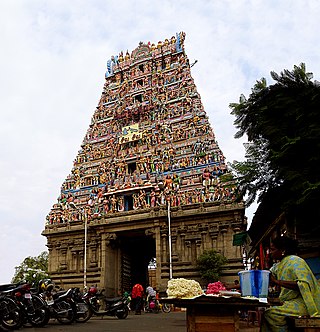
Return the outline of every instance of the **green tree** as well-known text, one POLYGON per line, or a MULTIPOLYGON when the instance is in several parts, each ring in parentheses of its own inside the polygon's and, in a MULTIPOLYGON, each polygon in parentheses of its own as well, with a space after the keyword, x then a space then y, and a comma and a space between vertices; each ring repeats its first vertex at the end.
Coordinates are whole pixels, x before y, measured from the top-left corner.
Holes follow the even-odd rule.
POLYGON ((18 282, 22 280, 26 280, 32 283, 37 283, 40 279, 50 278, 48 274, 48 252, 45 251, 36 257, 30 257, 25 258, 21 264, 15 268, 15 273, 12 279, 12 283, 18 282))
POLYGON ((310 206, 318 206, 320 195, 320 156, 318 152, 320 148, 320 85, 318 81, 312 81, 313 75, 307 72, 304 63, 294 67, 293 71, 285 70, 279 74, 270 72, 275 84, 268 86, 265 77, 256 82, 248 98, 241 94, 239 102, 230 104, 231 112, 236 118, 234 123, 238 131, 234 137, 239 138, 247 134, 248 142, 246 146, 246 161, 242 162, 235 161, 230 165, 238 182, 240 195, 247 195, 247 207, 257 198, 260 203, 269 192, 281 192, 281 201, 277 202, 283 211, 295 214, 299 210, 301 215, 310 210, 310 206))
POLYGON ((202 279, 203 279, 207 282, 214 282, 219 280, 223 265, 227 264, 227 258, 222 255, 212 248, 211 250, 204 251, 198 258, 197 261, 197 266, 199 270, 202 279))

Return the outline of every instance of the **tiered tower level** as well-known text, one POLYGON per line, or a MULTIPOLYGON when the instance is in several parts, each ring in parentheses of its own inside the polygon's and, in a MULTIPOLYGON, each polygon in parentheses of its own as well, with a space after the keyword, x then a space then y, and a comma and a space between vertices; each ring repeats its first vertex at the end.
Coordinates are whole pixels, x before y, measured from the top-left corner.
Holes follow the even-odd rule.
POLYGON ((241 248, 232 246, 233 234, 245 229, 244 206, 235 201, 235 186, 225 164, 225 159, 218 145, 204 109, 190 70, 191 66, 184 50, 185 33, 181 32, 169 40, 155 44, 141 42, 131 54, 122 52, 108 61, 103 92, 71 171, 62 186, 60 196, 49 213, 43 235, 47 237, 49 252, 49 271, 55 280, 66 285, 81 285, 84 265, 84 223, 86 219, 88 237, 87 246, 88 284, 98 284, 110 294, 129 289, 134 282, 152 282, 159 289, 165 289, 169 274, 169 257, 168 217, 171 223, 172 257, 173 277, 186 277, 200 280, 196 267, 196 259, 205 250, 214 248, 229 258, 229 263, 224 274, 225 278, 233 276, 241 261, 241 248), (147 272, 150 260, 156 261, 155 270, 147 272))

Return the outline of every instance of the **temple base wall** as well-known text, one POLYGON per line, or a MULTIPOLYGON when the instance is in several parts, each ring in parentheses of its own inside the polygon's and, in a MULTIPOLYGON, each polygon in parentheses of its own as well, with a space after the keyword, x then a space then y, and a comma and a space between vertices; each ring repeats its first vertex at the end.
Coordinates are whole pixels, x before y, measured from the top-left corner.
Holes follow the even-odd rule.
MULTIPOLYGON (((126 212, 117 213, 112 217, 106 218, 102 217, 91 220, 88 224, 86 249, 87 255, 87 269, 86 274, 87 286, 96 285, 102 289, 106 289, 106 296, 115 296, 126 290, 130 290, 134 282, 139 281, 146 284, 150 282, 160 291, 166 291, 170 273, 169 256, 169 239, 168 212, 166 208, 160 207, 142 210, 138 213, 126 212), (156 265, 148 281, 148 264, 151 258, 155 258, 156 265)), ((200 203, 182 207, 174 207, 169 211, 171 228, 172 266, 173 278, 185 278, 197 280, 204 286, 196 266, 197 258, 206 250, 214 249, 229 259, 221 276, 222 281, 232 282, 237 276, 237 272, 243 269, 241 247, 233 245, 233 235, 245 229, 244 208, 242 204, 234 203, 221 204, 205 203, 200 203)), ((55 282, 65 288, 72 287, 84 287, 84 254, 85 250, 84 233, 84 224, 77 222, 65 224, 47 225, 42 234, 47 237, 47 244, 49 251, 49 274, 55 282)))

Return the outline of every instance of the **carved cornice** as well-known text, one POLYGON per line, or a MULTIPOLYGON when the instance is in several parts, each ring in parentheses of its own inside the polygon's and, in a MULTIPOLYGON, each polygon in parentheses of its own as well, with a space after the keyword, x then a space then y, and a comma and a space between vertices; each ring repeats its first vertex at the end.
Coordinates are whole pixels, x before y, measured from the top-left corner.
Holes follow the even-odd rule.
MULTIPOLYGON (((243 204, 237 203, 206 202, 204 203, 196 203, 188 205, 182 205, 178 207, 172 207, 172 214, 172 219, 180 219, 197 215, 197 219, 212 214, 218 215, 223 212, 224 214, 228 211, 233 214, 236 223, 244 224, 241 216, 241 212, 244 208, 243 204)), ((129 216, 131 223, 142 219, 145 220, 150 220, 151 223, 154 218, 166 218, 167 214, 165 207, 161 206, 162 207, 157 207, 131 211, 119 212, 113 214, 109 214, 101 218, 100 222, 92 222, 88 225, 90 229, 96 229, 102 226, 107 226, 111 221, 113 225, 127 223, 129 216)), ((83 232, 83 223, 72 221, 72 222, 50 225, 46 225, 45 230, 41 233, 49 239, 50 237, 60 233, 79 232, 83 232)))
POLYGON ((228 230, 230 225, 228 224, 230 223, 223 223, 219 225, 219 229, 221 233, 226 233, 228 230))
POLYGON ((117 237, 116 233, 106 233, 105 236, 105 238, 107 246, 110 245, 111 242, 117 239, 117 237))
POLYGON ((232 223, 231 228, 232 226, 232 230, 235 232, 238 232, 242 230, 242 226, 243 224, 239 222, 235 223, 232 223))
POLYGON ((146 236, 150 236, 154 237, 156 233, 156 232, 154 228, 150 228, 145 230, 145 234, 146 236))
POLYGON ((168 227, 166 226, 161 226, 160 231, 161 236, 166 236, 168 233, 168 227))
POLYGON ((180 234, 180 236, 185 236, 187 232, 187 227, 185 225, 181 225, 183 226, 178 227, 178 231, 180 234))
POLYGON ((192 225, 187 227, 187 233, 185 237, 186 240, 189 241, 201 240, 201 235, 199 231, 199 226, 197 223, 196 225, 192 225))
POLYGON ((217 239, 219 232, 218 226, 215 224, 213 225, 209 225, 209 233, 212 239, 215 239, 213 240, 217 239))

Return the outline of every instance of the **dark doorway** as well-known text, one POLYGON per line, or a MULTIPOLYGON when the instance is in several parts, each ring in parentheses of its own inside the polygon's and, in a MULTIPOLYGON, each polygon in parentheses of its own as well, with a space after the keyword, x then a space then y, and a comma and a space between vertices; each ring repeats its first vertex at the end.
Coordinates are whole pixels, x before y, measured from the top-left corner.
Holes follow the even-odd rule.
POLYGON ((121 262, 122 266, 121 271, 121 287, 122 292, 126 291, 130 291, 135 283, 141 283, 145 289, 149 281, 148 278, 148 267, 150 260, 156 256, 155 240, 152 237, 143 235, 142 232, 136 233, 135 232, 129 233, 119 236, 121 251, 121 255, 122 259, 121 262))
POLYGON ((124 195, 124 199, 125 211, 128 211, 133 210, 133 199, 132 195, 124 195))
POLYGON ((131 174, 136 170, 136 162, 130 162, 132 163, 128 163, 128 173, 131 174))
POLYGON ((140 94, 135 96, 134 95, 134 100, 138 102, 142 102, 142 95, 140 94))
POLYGON ((144 67, 142 63, 140 66, 139 64, 139 68, 142 73, 144 72, 144 67))

